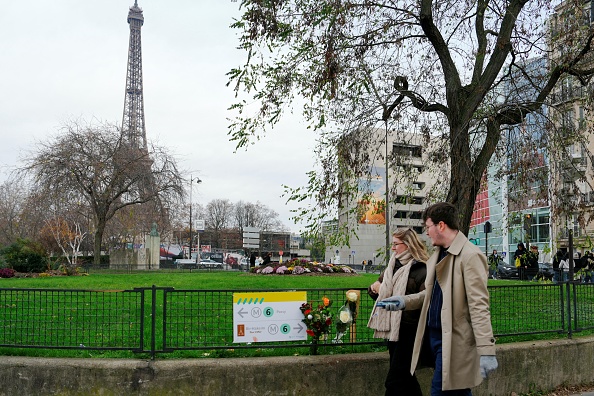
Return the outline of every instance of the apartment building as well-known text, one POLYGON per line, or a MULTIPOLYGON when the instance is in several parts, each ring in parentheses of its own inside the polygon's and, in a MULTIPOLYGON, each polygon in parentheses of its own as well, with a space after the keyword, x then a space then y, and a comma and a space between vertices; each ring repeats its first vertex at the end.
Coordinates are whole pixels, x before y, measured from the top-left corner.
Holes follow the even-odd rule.
POLYGON ((391 243, 391 234, 397 227, 410 227, 422 236, 422 212, 427 205, 427 195, 435 181, 428 167, 427 144, 421 135, 375 129, 366 132, 371 133, 376 144, 368 154, 371 159, 367 173, 360 175, 359 179, 354 181, 357 185, 357 194, 345 206, 339 215, 337 222, 325 224, 326 231, 347 230, 350 236, 348 245, 338 246, 326 244, 326 262, 345 264, 362 264, 363 261, 377 265, 386 264, 386 242, 391 243))

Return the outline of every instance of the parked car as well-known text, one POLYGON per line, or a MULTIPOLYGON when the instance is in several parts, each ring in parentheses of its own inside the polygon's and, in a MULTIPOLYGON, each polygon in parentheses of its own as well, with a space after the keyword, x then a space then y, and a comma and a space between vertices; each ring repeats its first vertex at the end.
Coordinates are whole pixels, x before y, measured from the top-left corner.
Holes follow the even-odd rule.
POLYGON ((230 268, 230 266, 214 260, 210 259, 202 259, 199 264, 199 268, 202 269, 224 269, 224 266, 229 267, 226 269, 230 268))
POLYGON ((498 278, 503 279, 517 279, 518 277, 518 271, 514 264, 500 263, 497 268, 498 278))
POLYGON ((174 261, 174 265, 179 269, 196 269, 198 268, 198 264, 196 258, 191 258, 193 259, 178 259, 174 261))

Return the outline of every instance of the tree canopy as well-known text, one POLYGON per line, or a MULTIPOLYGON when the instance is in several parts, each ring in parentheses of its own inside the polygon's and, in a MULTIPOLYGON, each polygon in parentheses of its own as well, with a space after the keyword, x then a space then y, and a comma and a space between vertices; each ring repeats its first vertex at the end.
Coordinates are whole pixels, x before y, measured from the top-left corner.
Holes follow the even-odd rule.
MULTIPOLYGON (((555 86, 565 77, 572 76, 585 86, 594 71, 588 57, 594 32, 582 1, 566 0, 562 16, 555 14, 555 2, 547 0, 433 0, 408 1, 404 0, 355 1, 347 0, 245 0, 240 4, 244 14, 232 26, 240 31, 240 48, 246 51, 246 63, 229 72, 229 84, 234 86, 239 100, 230 108, 237 114, 230 125, 230 137, 240 148, 277 123, 285 111, 293 111, 298 104, 310 127, 319 130, 318 156, 321 169, 311 172, 309 185, 292 191, 290 197, 299 201, 306 196, 316 196, 316 206, 322 213, 345 204, 345 194, 360 193, 344 187, 340 175, 368 173, 369 153, 378 143, 373 135, 359 132, 378 126, 391 133, 415 132, 440 143, 431 158, 438 164, 448 163, 449 176, 440 187, 462 215, 461 229, 467 232, 482 177, 490 160, 506 136, 504 131, 524 122, 529 114, 541 112, 555 86), (545 71, 536 82, 527 66, 536 58, 545 59, 545 71), (556 31, 548 22, 553 15, 560 18, 556 31), (349 155, 337 153, 346 138, 349 155)), ((530 140, 522 138, 515 142, 522 144, 530 140)))
POLYGON ((175 204, 183 197, 182 180, 173 157, 162 148, 152 145, 149 150, 139 149, 134 145, 128 144, 126 132, 110 124, 87 125, 80 122, 65 123, 58 134, 44 142, 40 142, 25 162, 24 171, 32 175, 33 182, 38 193, 53 197, 52 205, 63 206, 69 203, 86 202, 93 215, 94 235, 94 263, 99 264, 102 240, 107 223, 121 210, 133 206, 144 205, 143 210, 137 211, 135 217, 144 216, 149 225, 156 220, 157 214, 166 212, 168 206, 175 204))

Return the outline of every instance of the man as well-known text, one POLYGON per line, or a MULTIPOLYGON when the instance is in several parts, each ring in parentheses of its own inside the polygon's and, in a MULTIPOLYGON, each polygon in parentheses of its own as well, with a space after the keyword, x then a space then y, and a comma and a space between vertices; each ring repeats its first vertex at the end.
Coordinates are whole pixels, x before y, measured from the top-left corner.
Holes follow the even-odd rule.
POLYGON ((530 251, 526 255, 526 264, 525 271, 527 280, 533 280, 538 273, 539 269, 538 263, 539 255, 538 246, 534 245, 530 245, 530 251))
POLYGON ((420 293, 403 296, 394 296, 384 300, 388 310, 412 310, 421 308, 421 315, 415 341, 411 366, 411 374, 416 370, 424 337, 428 337, 435 360, 435 369, 431 387, 431 396, 444 395, 471 396, 470 388, 479 385, 490 372, 496 369, 498 364, 495 355, 495 345, 490 318, 489 297, 487 286, 487 276, 488 270, 486 257, 458 228, 458 213, 455 207, 449 203, 441 202, 428 207, 422 214, 426 232, 436 250, 427 263, 426 289, 420 293))
POLYGON ((498 254, 497 250, 493 250, 492 256, 491 254, 488 259, 489 265, 489 277, 491 277, 495 280, 497 276, 498 266, 503 260, 502 257, 498 254))

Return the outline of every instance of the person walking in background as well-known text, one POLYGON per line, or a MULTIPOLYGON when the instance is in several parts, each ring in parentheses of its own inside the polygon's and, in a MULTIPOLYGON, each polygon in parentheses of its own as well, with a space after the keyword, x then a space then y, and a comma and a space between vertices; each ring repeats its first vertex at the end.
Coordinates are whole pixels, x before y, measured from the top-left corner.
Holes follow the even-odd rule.
POLYGON ((488 260, 489 264, 489 275, 492 279, 496 279, 497 277, 497 273, 498 265, 503 261, 502 257, 498 254, 497 250, 493 250, 493 253, 490 255, 488 260))
POLYGON ((568 255, 564 255, 566 256, 561 260, 559 264, 559 268, 561 276, 561 281, 565 282, 566 281, 568 280, 569 268, 569 260, 568 255))
POLYGON ((592 274, 594 267, 594 256, 591 251, 586 251, 582 259, 584 267, 583 266, 584 276, 584 283, 592 283, 592 274))
POLYGON ((530 245, 530 251, 526 253, 526 261, 525 272, 527 280, 532 280, 537 274, 539 269, 538 264, 539 255, 538 246, 534 245, 530 245))
MULTIPOLYGON (((374 306, 367 326, 375 330, 373 337, 387 339, 390 359, 390 365, 385 384, 386 391, 384 395, 422 396, 420 386, 414 373, 410 373, 410 368, 414 342, 420 314, 420 310, 412 310, 404 312, 398 311, 391 312, 374 306)), ((425 246, 420 240, 415 232, 409 228, 399 228, 392 234, 392 254, 388 266, 376 282, 369 286, 368 293, 374 300, 387 298, 396 295, 404 295, 417 293, 425 289, 426 264, 428 257, 425 246)))
POLYGON ((557 282, 561 279, 560 270, 560 263, 564 258, 564 252, 560 249, 559 249, 553 258, 552 264, 553 268, 553 282, 557 282))
POLYGON ((525 280, 525 269, 527 265, 526 260, 526 254, 527 252, 524 244, 520 242, 517 246, 517 250, 514 253, 513 259, 514 259, 515 266, 518 270, 518 275, 520 280, 525 280))
POLYGON ((458 224, 459 214, 452 204, 442 202, 427 207, 422 216, 427 234, 436 250, 427 263, 426 289, 416 294, 394 296, 383 300, 386 305, 386 310, 413 310, 422 308, 411 361, 411 374, 417 367, 424 337, 428 334, 435 361, 435 368, 431 386, 431 396, 446 395, 467 396, 472 394, 470 388, 478 385, 499 365, 495 356, 495 343, 490 318, 489 295, 487 287, 487 258, 459 229, 458 224))
POLYGON ((255 266, 256 261, 256 257, 255 253, 252 252, 250 256, 249 263, 250 261, 250 268, 254 268, 255 266))

